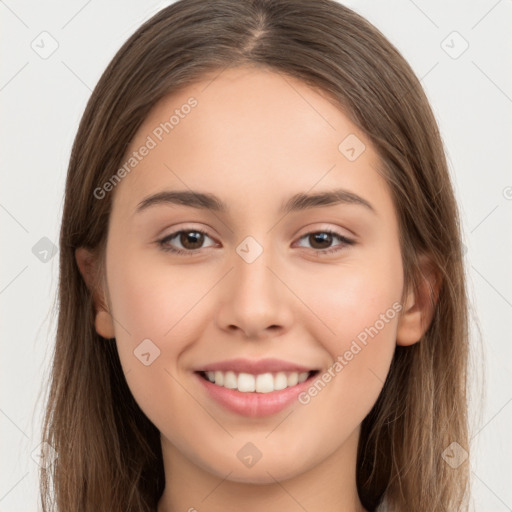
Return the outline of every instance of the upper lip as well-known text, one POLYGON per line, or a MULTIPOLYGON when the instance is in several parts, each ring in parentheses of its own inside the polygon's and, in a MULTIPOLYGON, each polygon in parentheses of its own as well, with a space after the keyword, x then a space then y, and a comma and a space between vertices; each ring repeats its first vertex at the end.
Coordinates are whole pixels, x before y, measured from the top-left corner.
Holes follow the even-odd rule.
POLYGON ((232 371, 238 373, 248 373, 253 374, 272 373, 284 371, 285 372, 306 372, 313 371, 316 369, 283 360, 272 358, 253 360, 241 358, 237 358, 208 364, 197 369, 197 371, 232 371))

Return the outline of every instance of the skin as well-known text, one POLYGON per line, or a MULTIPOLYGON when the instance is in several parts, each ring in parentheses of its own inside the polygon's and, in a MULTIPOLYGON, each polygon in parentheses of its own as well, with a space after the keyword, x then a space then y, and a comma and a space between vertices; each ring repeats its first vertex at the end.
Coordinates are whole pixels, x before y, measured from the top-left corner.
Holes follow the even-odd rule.
MULTIPOLYGON (((155 106, 128 147, 127 156, 142 146, 154 129, 192 96, 199 102, 115 188, 105 258, 106 279, 102 288, 94 290, 97 301, 96 331, 107 339, 114 336, 128 384, 139 406, 160 431, 167 484, 157 512, 196 511, 362 511, 355 482, 356 456, 361 422, 373 406, 381 390, 397 344, 409 345, 419 340, 431 318, 425 285, 405 294, 398 225, 389 188, 377 170, 379 159, 369 140, 321 93, 294 79, 267 70, 246 66, 213 74, 165 99, 155 106), (247 418, 226 410, 207 396, 191 370, 203 364, 239 357, 254 359, 273 357, 324 370, 348 350, 356 336, 377 321, 395 303, 403 303, 402 315, 393 317, 343 369, 306 405, 296 402, 282 412, 263 418, 247 418), (227 214, 172 204, 157 204, 135 214, 136 206, 151 193, 178 189, 214 193, 229 205, 227 214), (281 215, 279 205, 298 192, 312 193, 343 188, 369 201, 375 211, 358 204, 335 204, 281 215), (161 250, 157 241, 181 229, 204 229, 208 234, 193 257, 161 250), (355 134, 367 147, 355 161, 350 161, 337 148, 348 134, 355 134), (261 256, 248 264, 235 250, 250 235, 264 248, 261 256), (150 338, 161 354, 147 367, 133 353, 142 340, 150 338), (254 443, 263 457, 249 469, 236 456, 247 442, 254 443), (355 242, 348 246, 335 237, 323 245, 307 234, 322 233, 329 228, 355 242), (322 248, 342 248, 336 253, 317 255, 322 248)), ((94 254, 80 248, 76 254, 78 264, 88 284, 100 265, 94 254)), ((186 251, 178 236, 167 244, 186 251)))

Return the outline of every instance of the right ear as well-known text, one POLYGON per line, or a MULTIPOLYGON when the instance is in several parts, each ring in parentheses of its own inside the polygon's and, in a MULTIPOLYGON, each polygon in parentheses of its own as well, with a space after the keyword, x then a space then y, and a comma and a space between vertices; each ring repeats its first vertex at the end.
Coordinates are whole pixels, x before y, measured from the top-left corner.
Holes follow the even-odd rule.
POLYGON ((81 274, 88 288, 93 295, 93 299, 95 311, 95 328, 97 333, 107 339, 115 338, 114 326, 113 319, 106 305, 105 294, 98 278, 99 274, 99 269, 96 255, 84 247, 80 247, 75 250, 75 258, 81 274))

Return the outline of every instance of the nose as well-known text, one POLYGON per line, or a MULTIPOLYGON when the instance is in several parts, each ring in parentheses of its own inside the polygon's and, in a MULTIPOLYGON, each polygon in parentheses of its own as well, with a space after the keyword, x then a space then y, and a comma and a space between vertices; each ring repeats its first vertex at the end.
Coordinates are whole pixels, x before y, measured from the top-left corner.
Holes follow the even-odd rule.
POLYGON ((216 316, 216 321, 219 328, 236 334, 244 339, 259 340, 282 335, 291 328, 293 317, 293 294, 288 287, 290 278, 282 269, 283 265, 277 265, 273 259, 270 249, 265 249, 256 260, 249 262, 242 257, 235 253, 232 260, 234 268, 229 273, 223 285, 216 316))

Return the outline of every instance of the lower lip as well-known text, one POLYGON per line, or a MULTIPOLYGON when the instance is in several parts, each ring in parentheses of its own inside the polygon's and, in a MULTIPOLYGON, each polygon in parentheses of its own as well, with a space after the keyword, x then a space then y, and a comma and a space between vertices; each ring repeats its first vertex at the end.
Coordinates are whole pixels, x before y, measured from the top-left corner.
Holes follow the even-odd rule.
POLYGON ((196 373, 197 377, 206 390, 210 397, 229 410, 238 414, 250 417, 261 417, 275 414, 283 410, 296 401, 299 394, 304 391, 311 385, 311 380, 315 377, 315 373, 305 381, 294 386, 280 390, 267 393, 244 392, 219 386, 202 377, 200 374, 196 373))

